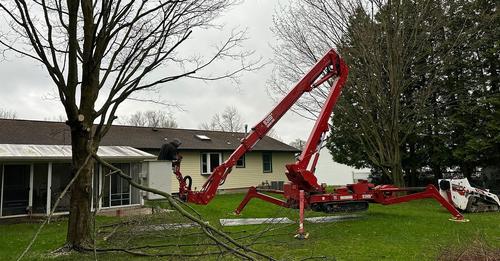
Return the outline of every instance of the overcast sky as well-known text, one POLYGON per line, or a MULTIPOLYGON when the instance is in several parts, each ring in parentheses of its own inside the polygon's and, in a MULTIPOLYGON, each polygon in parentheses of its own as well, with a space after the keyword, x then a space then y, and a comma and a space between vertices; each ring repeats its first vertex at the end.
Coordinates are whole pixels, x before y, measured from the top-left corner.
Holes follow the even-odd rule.
MULTIPOLYGON (((275 103, 268 94, 266 84, 270 78, 273 68, 273 51, 271 46, 277 44, 271 29, 276 9, 287 4, 288 0, 246 0, 241 4, 232 8, 215 22, 224 25, 223 30, 195 31, 192 35, 192 39, 183 46, 183 51, 209 55, 214 49, 214 45, 227 38, 233 29, 247 29, 248 40, 244 43, 244 48, 255 51, 256 57, 262 57, 263 61, 271 63, 258 71, 243 74, 238 85, 228 80, 224 81, 204 82, 198 80, 182 79, 160 87, 157 93, 141 94, 142 98, 149 94, 152 98, 180 104, 184 110, 172 109, 168 107, 156 104, 133 101, 128 101, 122 104, 117 114, 120 120, 136 111, 157 110, 171 111, 181 128, 198 128, 201 123, 209 120, 215 113, 222 112, 226 106, 233 106, 237 108, 245 123, 252 127, 270 111, 275 103)), ((18 118, 24 119, 47 120, 58 120, 64 113, 63 107, 57 97, 57 89, 47 75, 44 68, 27 58, 10 57, 0 63, 0 108, 16 112, 18 118)), ((314 122, 302 118, 290 111, 274 127, 277 134, 284 142, 288 143, 298 138, 306 140, 313 126, 314 122)), ((331 162, 329 153, 323 153, 323 159, 318 168, 322 165, 324 170, 317 173, 320 181, 335 184, 348 183, 339 177, 350 178, 354 169, 331 162)), ((206 74, 227 71, 223 64, 215 64, 206 74)))
MULTIPOLYGON (((273 67, 271 63, 258 71, 244 73, 240 79, 240 85, 228 80, 223 81, 205 82, 197 80, 181 80, 160 87, 158 93, 144 94, 159 97, 163 100, 180 104, 184 110, 171 109, 162 105, 132 101, 128 101, 122 105, 117 114, 120 118, 131 114, 138 110, 171 110, 181 128, 198 128, 201 122, 209 120, 215 113, 223 111, 226 106, 235 106, 246 123, 251 127, 263 118, 271 109, 275 103, 268 94, 266 87, 266 83, 270 78, 273 67)), ((64 113, 61 103, 56 98, 56 89, 43 68, 27 58, 12 57, 0 62, 0 90, 1 94, 0 108, 15 111, 18 118, 43 120, 47 119, 56 120, 64 113)), ((273 52, 270 46, 275 44, 275 38, 271 30, 273 17, 279 5, 287 5, 287 0, 247 0, 241 4, 233 7, 215 22, 224 25, 224 29, 217 31, 212 30, 208 32, 198 31, 193 33, 193 40, 187 43, 185 50, 193 49, 200 53, 214 51, 214 45, 228 37, 232 29, 247 29, 248 40, 244 43, 244 47, 255 52, 255 57, 262 57, 263 61, 273 61, 273 52)), ((275 130, 282 140, 288 143, 296 138, 307 139, 313 123, 290 112, 276 125, 275 130)), ((220 64, 210 68, 215 72, 220 72, 226 70, 220 64)))

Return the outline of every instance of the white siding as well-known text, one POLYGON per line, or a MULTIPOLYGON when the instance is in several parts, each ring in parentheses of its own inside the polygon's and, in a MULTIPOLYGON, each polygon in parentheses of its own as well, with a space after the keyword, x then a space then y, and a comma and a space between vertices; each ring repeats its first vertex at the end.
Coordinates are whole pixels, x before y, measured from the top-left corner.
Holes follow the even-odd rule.
MULTIPOLYGON (((172 187, 172 180, 168 178, 174 176, 172 169, 171 161, 148 161, 145 165, 147 166, 148 178, 147 186, 161 191, 170 192, 172 187)), ((160 199, 164 197, 157 195, 153 193, 148 192, 147 199, 160 199)))
POLYGON ((317 164, 315 173, 318 179, 318 183, 326 183, 329 185, 344 185, 353 183, 353 173, 365 172, 369 172, 369 169, 356 169, 346 165, 338 163, 333 161, 332 157, 327 148, 323 148, 320 152, 320 156, 317 164))

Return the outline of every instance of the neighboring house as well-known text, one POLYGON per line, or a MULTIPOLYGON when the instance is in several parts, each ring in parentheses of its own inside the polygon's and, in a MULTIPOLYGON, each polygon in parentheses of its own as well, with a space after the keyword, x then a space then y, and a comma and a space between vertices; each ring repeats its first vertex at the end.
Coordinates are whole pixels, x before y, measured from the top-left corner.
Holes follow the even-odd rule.
MULTIPOLYGON (((0 125, 0 171, 1 175, 0 192, 0 217, 11 217, 31 215, 45 215, 49 213, 72 177, 71 172, 71 145, 65 145, 2 144, 5 139, 5 130, 4 125, 0 125)), ((103 209, 127 206, 135 206, 144 204, 139 190, 133 188, 116 174, 104 175, 111 171, 105 167, 95 164, 95 174, 93 179, 94 195, 93 208, 96 203, 95 199, 98 198, 102 187, 102 197, 98 204, 103 209)), ((140 174, 144 160, 156 158, 155 156, 127 146, 101 146, 98 151, 98 155, 130 175, 137 181, 141 180, 140 174)), ((60 201, 55 211, 56 214, 66 214, 69 210, 69 192, 60 201)))
POLYGON ((326 147, 321 149, 319 159, 317 164, 315 173, 318 179, 318 182, 325 183, 329 185, 344 185, 349 184, 356 183, 358 179, 367 179, 370 173, 370 169, 358 169, 342 164, 338 163, 333 160, 332 156, 326 147))
MULTIPOLYGON (((28 211, 34 214, 46 214, 58 195, 70 179, 70 165, 71 157, 69 128, 65 123, 40 121, 0 119, 0 167, 2 182, 0 189, 0 216, 26 215, 28 211)), ((99 152, 104 158, 122 169, 140 182, 150 184, 166 183, 170 193, 178 193, 178 184, 170 168, 170 164, 154 161, 162 144, 176 138, 182 141, 179 151, 183 158, 181 168, 183 175, 190 175, 193 180, 193 189, 200 189, 213 169, 224 161, 239 144, 245 134, 215 131, 123 126, 113 126, 102 141, 99 152)), ((257 145, 240 160, 220 189, 225 190, 240 189, 258 185, 264 182, 280 187, 286 179, 285 173, 285 164, 294 162, 297 149, 269 137, 264 137, 257 145)), ((108 170, 96 164, 94 183, 95 192, 102 188, 103 196, 99 203, 102 208, 110 208, 142 204, 141 194, 134 188, 130 187, 115 174, 109 176, 105 175, 108 170)), ((61 205, 59 212, 67 211, 68 200, 61 205)))
MULTIPOLYGON (((177 129, 165 129, 135 128, 134 132, 138 134, 130 145, 148 152, 157 155, 162 142, 168 142, 177 137, 182 143, 179 149, 179 154, 183 157, 181 165, 181 171, 184 176, 189 175, 193 179, 192 189, 200 189, 210 175, 213 169, 226 160, 230 155, 240 144, 241 140, 246 134, 217 131, 177 129), (143 138, 148 136, 157 139, 151 140, 143 138)), ((266 183, 277 188, 282 188, 283 182, 287 180, 285 173, 285 164, 295 162, 295 155, 299 150, 272 138, 266 136, 249 152, 244 155, 233 168, 231 173, 226 180, 218 189, 223 190, 237 190, 266 183)), ((178 182, 174 175, 171 175, 171 193, 178 193, 178 182)), ((126 127, 114 128, 110 134, 113 138, 119 136, 118 131, 126 131, 126 127)))

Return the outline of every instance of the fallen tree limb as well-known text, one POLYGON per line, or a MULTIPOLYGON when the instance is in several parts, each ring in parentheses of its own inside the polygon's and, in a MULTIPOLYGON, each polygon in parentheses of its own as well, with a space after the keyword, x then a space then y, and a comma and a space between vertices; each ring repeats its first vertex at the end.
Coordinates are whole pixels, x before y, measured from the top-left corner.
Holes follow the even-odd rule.
MULTIPOLYGON (((218 255, 222 253, 224 253, 219 251, 200 253, 161 253, 153 254, 135 251, 123 248, 107 248, 105 249, 95 248, 96 253, 97 252, 122 252, 138 256, 157 257, 198 257, 212 255, 218 255)), ((94 251, 94 248, 85 248, 82 250, 93 251, 94 251)))
MULTIPOLYGON (((120 226, 115 226, 111 232, 107 235, 103 237, 103 240, 106 241, 113 235, 114 235, 120 226)), ((95 243, 94 244, 95 246, 95 243)))
MULTIPOLYGON (((216 243, 186 243, 180 244, 172 243, 168 243, 166 244, 146 245, 131 247, 127 248, 127 250, 138 250, 142 249, 159 248, 164 248, 173 247, 177 248, 182 247, 205 246, 215 246, 218 244, 216 243)), ((263 242, 256 242, 251 244, 254 245, 261 244, 272 245, 281 245, 288 244, 288 242, 282 241, 267 241, 263 242)))
POLYGON ((144 186, 136 182, 129 176, 125 174, 119 169, 111 164, 103 160, 93 152, 93 156, 96 161, 113 170, 122 178, 128 181, 130 185, 141 190, 147 191, 165 197, 171 206, 188 219, 200 225, 205 234, 215 242, 229 251, 241 257, 251 260, 255 260, 255 258, 244 252, 251 253, 267 260, 276 260, 272 257, 262 253, 240 243, 224 232, 207 223, 200 218, 196 217, 181 207, 178 203, 170 194, 156 189, 144 186), (213 235, 212 232, 224 239, 229 243, 236 247, 231 247, 222 240, 213 235))

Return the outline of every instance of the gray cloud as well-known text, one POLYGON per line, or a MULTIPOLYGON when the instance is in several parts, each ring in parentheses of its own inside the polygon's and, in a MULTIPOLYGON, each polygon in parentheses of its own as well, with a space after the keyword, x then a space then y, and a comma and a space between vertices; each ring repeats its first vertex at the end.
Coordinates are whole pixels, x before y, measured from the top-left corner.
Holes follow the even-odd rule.
MULTIPOLYGON (((271 77, 272 65, 269 65, 256 72, 245 73, 241 78, 240 86, 230 81, 203 82, 196 80, 184 79, 170 83, 160 87, 157 92, 150 92, 138 94, 155 100, 159 94, 161 99, 183 105, 184 111, 172 110, 181 128, 198 128, 199 124, 211 118, 213 114, 223 111, 226 106, 231 105, 237 108, 245 122, 251 127, 263 118, 271 109, 275 103, 267 94, 266 81, 271 77)), ((52 81, 48 77, 43 68, 27 58, 10 57, 7 61, 0 62, 0 108, 16 111, 19 118, 30 119, 57 119, 59 115, 63 115, 64 111, 59 101, 46 98, 56 96, 56 90, 52 81)), ((239 5, 234 7, 216 22, 226 25, 223 30, 198 31, 193 33, 193 38, 183 46, 182 52, 189 54, 194 53, 204 55, 208 55, 214 51, 214 45, 229 35, 233 28, 247 29, 248 40, 243 47, 254 50, 257 56, 262 57, 264 61, 270 61, 274 57, 270 45, 274 42, 274 37, 270 29, 274 12, 279 5, 279 1, 262 0, 248 0, 239 5)), ((314 123, 289 112, 279 121, 275 127, 277 133, 286 143, 298 138, 306 140, 314 123)), ((139 110, 167 110, 171 108, 156 104, 133 101, 126 101, 120 108, 116 114, 120 117, 127 116, 139 110)), ((350 171, 344 170, 337 167, 329 167, 330 171, 318 174, 321 181, 331 181, 334 175, 350 175, 350 171)), ((211 73, 224 72, 227 66, 223 64, 217 64, 204 73, 211 73)), ((280 1, 284 5, 287 1, 280 1)))
MULTIPOLYGON (((275 104, 267 94, 266 87, 266 82, 270 77, 273 65, 268 65, 258 71, 245 73, 240 79, 240 85, 235 85, 233 81, 226 80, 211 82, 204 82, 197 80, 184 79, 159 87, 158 92, 143 93, 138 95, 155 99, 159 96, 163 100, 183 105, 184 111, 172 110, 181 128, 197 128, 201 122, 206 121, 214 114, 223 110, 226 106, 231 105, 236 107, 248 125, 252 126, 264 117, 275 104)), ((27 58, 8 57, 10 59, 0 62, 0 107, 16 111, 19 118, 32 119, 55 119, 64 113, 62 106, 56 99, 49 99, 57 95, 53 82, 48 77, 44 68, 27 58)), ((273 55, 270 45, 273 41, 274 37, 270 29, 272 25, 272 18, 279 1, 254 0, 244 2, 240 5, 234 7, 215 22, 225 25, 222 30, 211 29, 207 31, 194 32, 192 40, 186 43, 182 50, 185 54, 195 53, 207 56, 215 50, 214 46, 223 39, 228 36, 233 29, 246 29, 248 39, 244 44, 244 48, 254 50, 256 57, 262 57, 263 61, 271 61, 273 55)), ((305 139, 309 133, 312 123, 289 112, 275 127, 278 134, 283 140, 287 142, 299 137, 305 139)), ((116 114, 123 117, 139 110, 166 110, 170 108, 161 105, 134 101, 126 101, 116 114)), ((227 70, 226 65, 218 63, 211 67, 205 74, 216 74, 227 70)))

